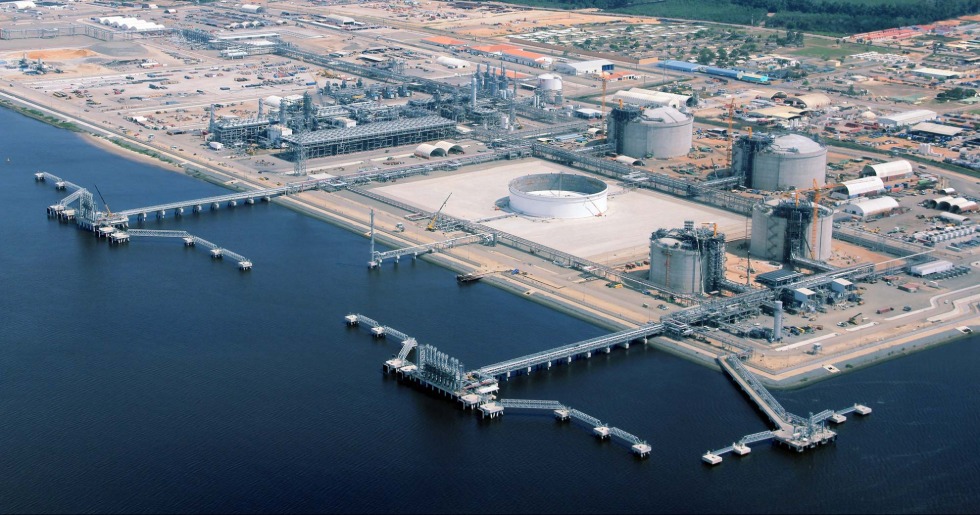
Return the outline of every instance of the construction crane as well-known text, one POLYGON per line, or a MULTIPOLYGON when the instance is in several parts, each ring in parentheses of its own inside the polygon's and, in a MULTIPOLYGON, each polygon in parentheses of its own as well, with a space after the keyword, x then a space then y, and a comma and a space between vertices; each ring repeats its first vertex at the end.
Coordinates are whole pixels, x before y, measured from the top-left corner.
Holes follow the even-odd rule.
POLYGON ((735 98, 733 97, 728 107, 728 137, 726 159, 727 163, 727 167, 730 171, 732 168, 732 158, 734 139, 734 128, 733 124, 734 118, 735 98))
POLYGON ((426 231, 435 231, 435 226, 439 216, 444 208, 448 202, 449 198, 451 197, 452 193, 450 193, 440 207, 435 213, 431 219, 426 227, 426 231))
POLYGON ((95 186, 94 184, 96 190, 106 209, 107 219, 111 221, 112 215, 112 213, 110 208, 100 191, 96 184, 95 186))
POLYGON ((811 191, 813 192, 813 197, 811 203, 812 208, 811 223, 811 236, 810 255, 811 259, 816 259, 816 248, 818 233, 817 225, 819 213, 819 206, 822 196, 822 191, 842 186, 842 184, 837 183, 827 184, 820 186, 815 178, 813 180, 813 187, 808 189, 798 190, 795 191, 795 206, 799 207, 799 194, 811 191))
POLYGON ((605 109, 606 105, 606 97, 607 83, 608 81, 606 77, 605 72, 601 72, 602 89, 601 108, 601 115, 604 132, 606 132, 608 127, 606 121, 605 109))

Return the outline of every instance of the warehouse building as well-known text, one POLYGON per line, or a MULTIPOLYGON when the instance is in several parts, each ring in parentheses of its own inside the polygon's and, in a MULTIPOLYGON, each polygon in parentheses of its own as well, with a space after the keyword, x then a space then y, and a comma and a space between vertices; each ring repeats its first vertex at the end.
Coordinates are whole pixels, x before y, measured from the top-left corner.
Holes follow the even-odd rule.
POLYGON ((918 110, 907 111, 879 117, 877 122, 882 126, 888 128, 893 128, 917 124, 917 123, 935 120, 938 114, 934 111, 922 109, 918 110))
POLYGON ((556 71, 567 75, 578 76, 584 76, 601 74, 603 72, 608 72, 614 70, 614 64, 608 60, 602 59, 589 61, 577 62, 558 63, 555 67, 556 71))
POLYGON ((907 180, 912 178, 914 174, 912 166, 910 162, 906 160, 898 160, 896 161, 866 165, 861 172, 861 177, 877 177, 886 183, 907 180))
POLYGON ((881 216, 889 214, 899 207, 898 201, 891 197, 880 197, 873 199, 865 199, 847 204, 841 207, 841 211, 862 218, 867 218, 877 216, 881 216))

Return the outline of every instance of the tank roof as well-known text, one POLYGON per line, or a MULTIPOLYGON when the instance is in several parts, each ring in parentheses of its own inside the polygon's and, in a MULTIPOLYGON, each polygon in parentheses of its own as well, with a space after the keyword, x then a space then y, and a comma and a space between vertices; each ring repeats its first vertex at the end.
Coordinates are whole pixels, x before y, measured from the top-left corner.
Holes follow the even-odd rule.
POLYGON ((772 150, 777 153, 810 153, 817 152, 823 149, 821 145, 811 139, 801 135, 793 134, 776 137, 773 141, 772 146, 772 150))
POLYGON ((668 123, 673 123, 682 122, 688 120, 688 116, 673 107, 663 106, 644 110, 642 115, 645 121, 668 123))

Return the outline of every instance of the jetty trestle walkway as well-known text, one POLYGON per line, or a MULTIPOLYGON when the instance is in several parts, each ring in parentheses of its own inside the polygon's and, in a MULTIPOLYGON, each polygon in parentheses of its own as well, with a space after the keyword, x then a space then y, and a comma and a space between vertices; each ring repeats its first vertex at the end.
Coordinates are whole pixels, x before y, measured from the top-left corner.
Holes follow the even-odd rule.
POLYGON ((367 326, 376 338, 391 336, 402 340, 402 348, 398 355, 384 363, 383 372, 459 403, 463 409, 472 409, 480 412, 483 417, 492 419, 501 416, 506 409, 517 410, 551 410, 559 420, 573 420, 592 428, 592 434, 601 439, 613 439, 629 446, 631 452, 640 457, 648 457, 652 447, 645 441, 621 429, 604 424, 598 419, 578 410, 566 406, 556 401, 546 401, 511 399, 497 399, 495 393, 499 391, 497 378, 483 376, 475 372, 463 373, 463 364, 428 345, 419 345, 416 339, 364 315, 353 313, 344 317, 348 326, 367 326), (416 362, 408 360, 412 350, 416 350, 416 362))
POLYGON ((639 340, 645 343, 649 337, 662 334, 665 328, 663 324, 657 323, 650 323, 637 328, 624 330, 582 341, 500 362, 482 367, 473 373, 483 377, 510 378, 513 373, 522 372, 531 373, 534 368, 551 368, 552 365, 564 362, 569 363, 575 358, 581 356, 589 359, 595 351, 610 352, 612 347, 621 346, 628 349, 630 342, 639 340))
POLYGON ((168 230, 151 230, 141 229, 115 230, 111 227, 102 229, 98 232, 106 232, 111 243, 123 243, 128 241, 130 237, 181 238, 186 246, 195 246, 199 245, 209 249, 212 258, 219 259, 226 257, 233 259, 241 270, 250 270, 253 265, 249 259, 235 252, 217 245, 207 240, 184 231, 168 230))
POLYGON ((819 413, 803 417, 790 413, 775 399, 764 385, 744 366, 742 359, 751 353, 738 353, 720 357, 718 361, 722 368, 748 396, 776 427, 776 429, 745 436, 729 446, 705 453, 701 458, 707 464, 716 465, 722 462, 722 456, 730 451, 742 456, 750 453, 749 444, 772 440, 799 452, 835 441, 837 433, 827 428, 824 422, 828 420, 837 424, 843 423, 846 419, 845 415, 854 412, 864 415, 870 414, 872 409, 859 404, 840 410, 825 410, 819 413))
POLYGON ((513 399, 501 399, 497 402, 503 409, 515 411, 544 412, 551 411, 559 421, 565 421, 572 420, 592 429, 593 435, 601 439, 612 439, 630 447, 631 452, 642 458, 649 456, 652 448, 647 442, 619 428, 602 423, 599 419, 573 408, 564 405, 557 401, 545 400, 513 399))
POLYGON ((493 245, 495 240, 493 233, 479 233, 450 239, 433 243, 419 245, 386 251, 382 252, 378 251, 373 251, 369 265, 370 268, 376 268, 381 266, 384 260, 393 258, 397 263, 400 257, 410 255, 414 259, 421 255, 435 252, 444 249, 449 249, 461 246, 478 243, 486 245, 493 245))

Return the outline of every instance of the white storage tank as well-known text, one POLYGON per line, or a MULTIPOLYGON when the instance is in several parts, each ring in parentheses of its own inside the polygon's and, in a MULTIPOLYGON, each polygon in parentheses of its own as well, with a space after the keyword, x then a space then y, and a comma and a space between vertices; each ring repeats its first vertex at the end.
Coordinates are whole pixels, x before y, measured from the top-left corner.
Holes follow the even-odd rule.
POLYGON ((580 175, 559 173, 522 176, 512 180, 509 184, 509 204, 513 210, 529 216, 554 218, 583 218, 602 215, 607 209, 607 197, 608 187, 604 181, 580 175))
POLYGON ((667 106, 641 110, 634 108, 615 108, 609 122, 609 133, 616 142, 616 153, 639 157, 668 158, 683 156, 690 152, 693 135, 693 117, 674 108, 667 106))
POLYGON ((780 191, 812 188, 814 180, 820 187, 825 184, 827 153, 827 148, 806 137, 794 134, 776 137, 767 145, 761 146, 752 157, 751 176, 751 187, 767 191, 780 191))
POLYGON ((833 211, 823 206, 818 206, 817 226, 815 234, 812 223, 812 204, 802 202, 798 205, 792 200, 773 200, 763 203, 759 203, 753 208, 750 250, 753 258, 780 261, 788 261, 794 252, 800 257, 825 261, 831 257, 833 222, 833 211))
POLYGON ((538 76, 537 86, 539 90, 547 92, 561 92, 563 84, 561 76, 554 74, 543 74, 538 76))
POLYGON ((699 294, 704 293, 704 279, 707 274, 706 263, 698 249, 693 247, 683 240, 670 237, 651 239, 649 281, 665 289, 681 294, 699 294))

